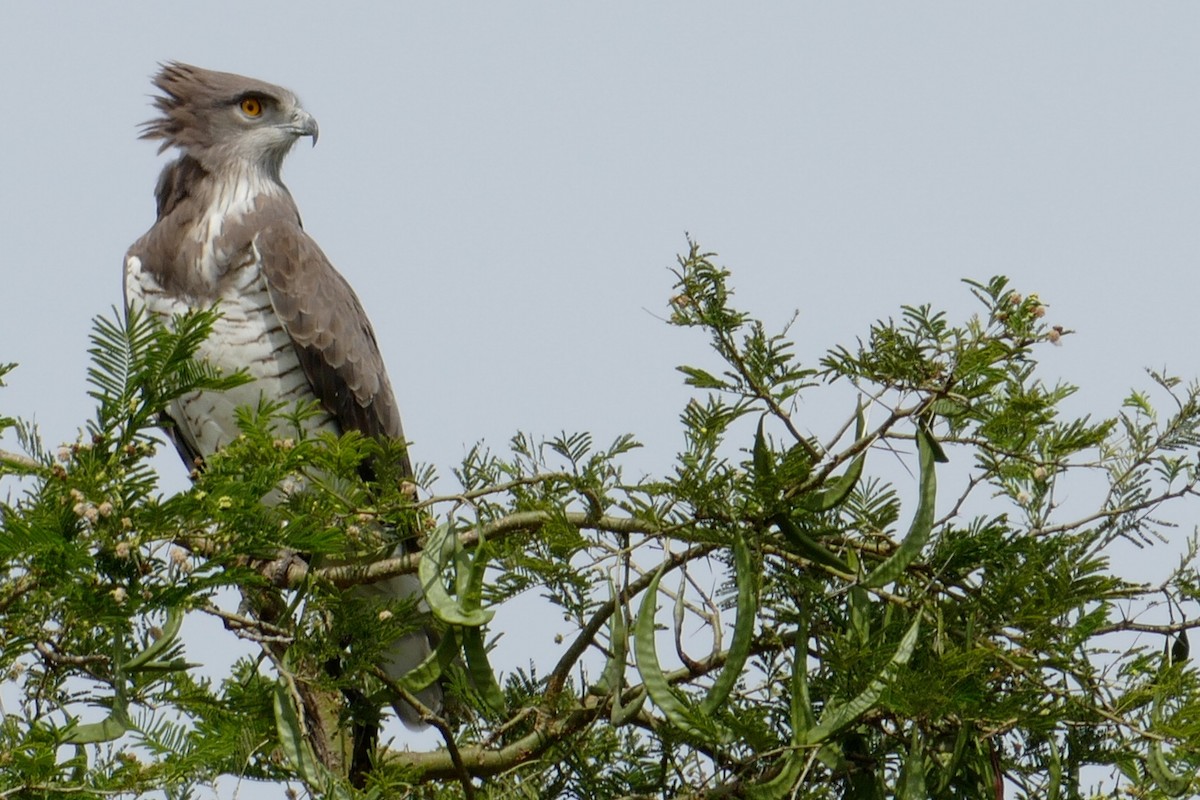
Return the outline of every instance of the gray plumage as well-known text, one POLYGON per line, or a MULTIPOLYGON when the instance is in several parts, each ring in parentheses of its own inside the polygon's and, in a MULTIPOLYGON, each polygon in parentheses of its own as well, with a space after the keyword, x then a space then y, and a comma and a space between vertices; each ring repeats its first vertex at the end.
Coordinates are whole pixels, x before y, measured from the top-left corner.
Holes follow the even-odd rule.
MULTIPOLYGON (((173 314, 218 304, 223 314, 198 356, 227 371, 247 369, 254 381, 225 393, 198 392, 174 403, 167 411, 174 424, 168 433, 189 465, 221 448, 239 434, 233 410, 265 399, 289 402, 316 399, 324 413, 308 423, 309 431, 360 432, 371 437, 403 439, 400 416, 372 327, 354 291, 303 229, 295 202, 279 176, 283 159, 300 136, 318 136, 318 125, 289 90, 257 80, 170 62, 155 76, 157 117, 143 125, 142 138, 162 141, 159 152, 178 147, 182 154, 162 170, 156 190, 157 221, 128 251, 125 262, 125 300, 169 321, 173 314)), ((400 677, 430 653, 430 638, 423 631, 398 640, 383 666, 394 677, 400 677)), ((413 596, 421 591, 414 575, 357 588, 363 596, 413 596)), ((421 695, 427 706, 440 707, 441 691, 435 684, 421 695)), ((400 708, 407 724, 417 722, 411 708, 400 708)), ((401 468, 409 476, 412 469, 406 458, 401 468)))

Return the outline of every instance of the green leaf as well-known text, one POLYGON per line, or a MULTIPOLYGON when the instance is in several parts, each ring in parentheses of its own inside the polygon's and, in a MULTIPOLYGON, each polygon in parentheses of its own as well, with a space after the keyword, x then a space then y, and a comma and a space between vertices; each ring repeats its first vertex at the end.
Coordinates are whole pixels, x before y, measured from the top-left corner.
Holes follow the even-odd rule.
POLYGON ((627 633, 623 609, 618 592, 610 576, 607 580, 613 609, 608 619, 610 652, 601 676, 591 689, 598 694, 616 693, 618 699, 623 683, 627 642, 627 633))
POLYGON ((799 744, 807 739, 807 732, 817 725, 814 716, 807 683, 809 626, 807 616, 801 615, 793 655, 793 672, 790 685, 791 693, 790 718, 793 734, 793 744, 799 744))
POLYGON ((484 625, 494 617, 492 610, 464 608, 462 597, 457 600, 450 595, 442 581, 441 576, 448 563, 455 555, 459 542, 449 525, 443 524, 434 531, 421 555, 418 570, 425 597, 434 615, 448 624, 472 627, 484 625))
POLYGON ((924 739, 918 726, 914 724, 910 745, 904 764, 896 795, 896 800, 927 800, 929 794, 926 783, 925 772, 924 739))
POLYGON ((769 495, 774 495, 774 464, 773 455, 767 443, 764 428, 764 423, 767 415, 763 414, 759 419, 752 452, 752 463, 754 470, 755 484, 759 491, 769 495))
POLYGON ((498 716, 506 712, 506 703, 504 694, 497 682, 494 671, 489 662, 486 646, 483 639, 483 630, 479 627, 462 628, 463 650, 472 686, 477 690, 486 706, 498 716))
POLYGON ((646 701, 648 694, 644 686, 636 689, 632 697, 627 703, 623 703, 619 695, 614 697, 611 718, 611 722, 614 727, 620 727, 632 721, 640 712, 646 701))
POLYGON ((846 472, 841 476, 831 479, 828 488, 805 495, 800 498, 799 503, 802 508, 815 513, 821 513, 837 507, 847 499, 861 477, 865 462, 865 451, 852 461, 846 472))
POLYGON ((413 693, 419 692, 439 679, 456 659, 460 649, 459 630, 451 629, 444 634, 435 649, 418 665, 403 675, 397 682, 404 688, 413 693))
POLYGON ((613 583, 609 578, 610 593, 614 606, 614 610, 609 619, 610 643, 611 652, 602 677, 596 687, 599 692, 612 692, 612 706, 610 720, 614 727, 619 727, 628 723, 640 712, 648 695, 643 686, 638 688, 627 703, 622 702, 628 642, 628 625, 625 608, 613 583))
POLYGON ((681 731, 701 741, 712 741, 715 733, 718 738, 726 740, 730 737, 729 733, 713 721, 705 719, 671 688, 658 660, 655 639, 655 620, 658 585, 665 571, 665 564, 655 575, 647 589, 638 614, 634 636, 636 665, 650 699, 660 708, 669 723, 681 731))
POLYGON ((1163 754, 1162 742, 1154 739, 1149 746, 1149 755, 1145 762, 1148 773, 1162 792, 1171 797, 1181 797, 1189 792, 1192 781, 1192 776, 1188 774, 1178 774, 1172 771, 1163 754))
POLYGON ((344 800, 351 800, 352 795, 317 759, 307 739, 286 678, 282 677, 274 683, 273 704, 277 736, 284 759, 309 787, 321 790, 321 796, 344 800))
MULTIPOLYGON (((827 488, 803 495, 798 503, 807 510, 817 513, 828 511, 842 504, 848 497, 860 479, 865 465, 866 447, 854 458, 844 474, 836 478, 829 480, 827 488)), ((866 431, 865 411, 860 402, 857 408, 855 442, 860 443, 866 431)))
MULTIPOLYGON (((1156 737, 1149 742, 1149 754, 1145 761, 1147 772, 1162 792, 1171 797, 1180 797, 1189 792, 1193 775, 1175 773, 1167 762, 1163 749, 1163 742, 1156 737)), ((1155 695, 1151 709, 1151 730, 1161 727, 1163 709, 1166 699, 1166 690, 1160 685, 1155 688, 1155 695)), ((1159 679, 1167 670, 1171 669, 1170 658, 1164 653, 1159 669, 1159 679)))
POLYGON ((113 677, 114 695, 110 714, 99 722, 76 725, 70 728, 63 739, 64 743, 80 745, 112 741, 118 739, 133 728, 128 711, 126 676, 130 673, 141 672, 165 672, 186 670, 190 665, 178 659, 168 662, 159 662, 156 657, 176 644, 184 615, 182 608, 173 607, 168 612, 162 633, 139 653, 117 666, 113 677))
POLYGON ((147 665, 160 654, 175 644, 185 615, 180 607, 174 607, 168 610, 167 617, 160 635, 140 653, 125 662, 120 668, 126 672, 133 672, 147 665))
POLYGON ((679 366, 675 368, 687 376, 685 383, 694 387, 704 389, 722 390, 730 388, 728 382, 722 380, 701 369, 688 366, 679 366))
POLYGON ((936 495, 935 451, 933 438, 923 426, 918 426, 916 434, 919 458, 919 489, 918 506, 908 533, 894 553, 861 581, 864 587, 881 587, 896 580, 920 554, 931 534, 934 520, 936 495))
POLYGON ((900 669, 907 664, 915 648, 920 626, 920 612, 902 638, 893 656, 877 677, 857 696, 844 704, 827 706, 816 726, 808 731, 806 737, 806 744, 819 743, 832 736, 855 722, 865 713, 873 708, 891 685, 900 669))
POLYGON ((1049 754, 1047 766, 1047 800, 1059 800, 1061 793, 1061 787, 1063 767, 1059 749, 1055 739, 1052 735, 1047 742, 1049 754))
POLYGON ((794 548, 797 554, 812 561, 826 565, 847 575, 853 575, 852 570, 848 564, 829 550, 803 532, 790 517, 781 513, 774 518, 774 522, 794 548))
POLYGON ((770 779, 748 788, 747 795, 753 800, 781 800, 789 795, 802 774, 807 758, 807 752, 804 748, 808 733, 816 725, 807 684, 808 656, 808 618, 801 615, 794 648, 790 686, 791 701, 790 706, 791 741, 792 749, 783 757, 781 769, 770 779))
POLYGON ((701 714, 714 715, 722 706, 739 679, 750 652, 755 621, 757 616, 758 602, 755 577, 750 549, 742 536, 738 533, 733 542, 734 574, 737 591, 736 619, 732 640, 724 666, 700 705, 701 714))
POLYGON ((281 677, 274 685, 273 703, 277 736, 283 756, 289 765, 299 773, 305 781, 311 784, 316 783, 319 771, 318 764, 306 737, 286 680, 281 677))
POLYGON ((120 705, 114 707, 113 711, 105 719, 98 722, 75 725, 67 730, 62 739, 62 743, 80 745, 114 741, 122 736, 130 730, 130 723, 124 701, 120 700, 120 705))
POLYGON ((747 797, 753 800, 779 800, 791 796, 797 782, 803 774, 806 761, 805 750, 792 750, 784 759, 782 766, 778 772, 769 780, 759 784, 747 787, 747 797))

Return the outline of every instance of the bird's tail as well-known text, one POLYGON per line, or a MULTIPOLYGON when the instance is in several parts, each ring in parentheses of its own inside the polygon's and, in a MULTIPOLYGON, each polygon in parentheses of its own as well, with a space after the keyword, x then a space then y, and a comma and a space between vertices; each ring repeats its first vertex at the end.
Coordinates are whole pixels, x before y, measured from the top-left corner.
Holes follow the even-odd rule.
MULTIPOLYGON (((398 680, 422 663, 431 653, 437 640, 432 630, 423 628, 399 637, 385 647, 379 666, 392 680, 398 680)), ((368 602, 383 604, 391 600, 418 598, 417 608, 424 616, 430 612, 424 601, 420 581, 417 575, 407 574, 372 583, 357 586, 349 591, 368 602)), ((440 714, 443 708, 443 691, 439 682, 435 682, 415 693, 417 700, 430 711, 440 714)), ((396 711, 405 726, 415 730, 423 729, 425 725, 416 709, 406 701, 396 703, 396 711)), ((401 554, 404 550, 398 549, 396 554, 401 554)))

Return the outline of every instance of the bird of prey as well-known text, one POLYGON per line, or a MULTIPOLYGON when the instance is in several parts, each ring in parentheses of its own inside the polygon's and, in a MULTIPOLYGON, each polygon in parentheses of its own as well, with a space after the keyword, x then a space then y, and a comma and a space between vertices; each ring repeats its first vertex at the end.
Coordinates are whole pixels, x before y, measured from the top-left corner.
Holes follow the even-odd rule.
MULTIPOLYGON (((318 138, 318 124, 290 91, 262 81, 171 61, 152 80, 161 93, 153 102, 160 116, 144 124, 141 139, 161 140, 160 153, 174 146, 181 154, 163 169, 156 188, 157 220, 125 255, 126 306, 140 306, 169 323, 173 315, 216 305, 222 315, 196 357, 226 372, 246 370, 252 381, 226 392, 197 392, 175 401, 166 412, 172 422, 167 431, 190 468, 238 436, 235 408, 258 405, 260 398, 275 402, 317 401, 322 413, 307 422, 309 431, 358 432, 370 437, 403 440, 401 420, 373 329, 355 292, 302 227, 298 208, 280 176, 282 160, 300 137, 318 138)), ((420 630, 393 642, 381 667, 393 678, 400 678, 430 654, 430 634, 420 630)), ((419 578, 408 575, 353 589, 365 597, 419 597, 419 578)), ((442 691, 436 683, 417 695, 428 708, 440 709, 442 691)), ((409 727, 420 726, 413 707, 399 703, 397 710, 409 727)), ((407 457, 400 469, 411 476, 407 457)))

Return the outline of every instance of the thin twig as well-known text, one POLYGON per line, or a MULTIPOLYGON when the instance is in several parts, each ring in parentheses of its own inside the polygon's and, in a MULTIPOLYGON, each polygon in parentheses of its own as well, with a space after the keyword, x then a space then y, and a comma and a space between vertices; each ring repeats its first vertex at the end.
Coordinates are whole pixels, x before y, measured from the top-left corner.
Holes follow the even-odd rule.
POLYGON ((412 693, 396 682, 382 668, 376 667, 374 673, 387 687, 415 710, 422 721, 435 728, 441 734, 467 800, 472 800, 476 797, 475 788, 471 775, 465 765, 453 733, 447 721, 423 703, 412 693))
MULTIPOLYGON (((593 615, 561 657, 547 680, 543 704, 551 708, 554 701, 562 690, 571 669, 587 648, 592 643, 599 631, 614 611, 614 603, 604 603, 593 615)), ((687 562, 703 556, 717 549, 719 545, 711 544, 696 545, 681 553, 671 555, 665 559, 661 568, 666 572, 674 569, 687 562)), ((644 574, 624 587, 618 594, 617 603, 624 603, 648 587, 657 572, 644 574)))
MULTIPOLYGON (((600 530, 615 533, 640 533, 650 535, 661 534, 662 530, 652 523, 632 518, 607 516, 595 517, 589 513, 573 512, 561 514, 539 511, 513 513, 458 535, 458 539, 464 548, 476 547, 481 540, 496 541, 518 533, 534 533, 551 522, 562 521, 582 529, 600 530)), ((309 572, 342 588, 375 582, 398 576, 417 572, 421 556, 419 552, 366 563, 357 563, 313 568, 303 562, 290 564, 287 569, 285 581, 287 587, 299 586, 307 577, 309 572)))
POLYGON ((274 643, 291 644, 296 639, 287 630, 264 621, 228 612, 210 603, 206 606, 201 606, 198 610, 221 619, 226 629, 231 631, 243 638, 260 643, 274 643))
POLYGON ((434 496, 428 498, 415 504, 414 508, 419 509, 450 502, 470 503, 474 499, 504 492, 519 487, 554 481, 569 481, 574 477, 568 473, 560 472, 556 473, 543 473, 524 477, 458 494, 434 496))
POLYGON ((80 667, 88 667, 95 664, 107 664, 112 662, 108 656, 102 655, 79 656, 62 654, 51 648, 46 642, 36 642, 35 647, 39 654, 49 661, 58 665, 80 667))

